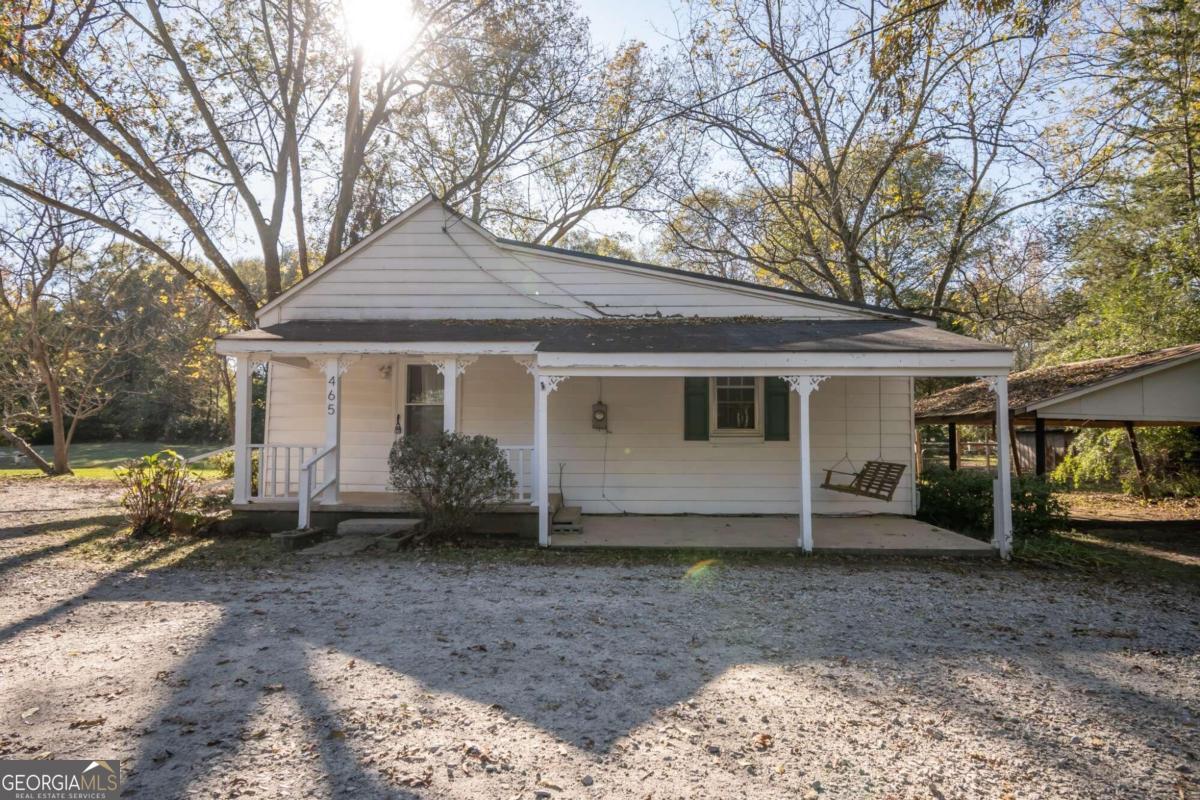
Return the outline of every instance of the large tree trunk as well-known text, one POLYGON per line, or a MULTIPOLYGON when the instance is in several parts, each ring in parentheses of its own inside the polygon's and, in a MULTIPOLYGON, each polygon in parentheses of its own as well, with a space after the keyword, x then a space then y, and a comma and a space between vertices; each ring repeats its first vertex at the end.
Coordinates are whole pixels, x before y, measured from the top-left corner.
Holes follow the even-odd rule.
POLYGON ((343 136, 343 149, 339 184, 323 262, 327 264, 342 252, 346 227, 353 204, 353 189, 362 165, 361 152, 358 145, 362 132, 361 84, 364 65, 364 52, 360 47, 354 50, 347 93, 347 105, 343 136))
POLYGON ((49 415, 53 439, 53 474, 60 475, 73 474, 69 464, 69 439, 67 434, 61 388, 50 366, 49 359, 44 346, 37 334, 32 334, 32 359, 36 365, 43 383, 47 391, 49 415))
POLYGON ((21 437, 7 427, 0 426, 0 434, 16 449, 28 457, 40 469, 47 475, 55 475, 53 466, 32 448, 32 446, 21 437))

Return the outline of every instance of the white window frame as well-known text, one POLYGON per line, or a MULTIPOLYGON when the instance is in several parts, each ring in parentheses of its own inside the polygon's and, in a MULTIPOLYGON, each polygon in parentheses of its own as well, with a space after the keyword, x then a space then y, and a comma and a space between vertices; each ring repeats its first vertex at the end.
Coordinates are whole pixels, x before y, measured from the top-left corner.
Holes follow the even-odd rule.
POLYGON ((718 377, 746 377, 744 376, 718 376, 709 378, 709 437, 715 439, 739 439, 762 440, 764 436, 764 424, 763 413, 764 409, 763 378, 759 377, 754 378, 754 393, 755 425, 754 429, 731 429, 718 427, 717 382, 718 377))
POLYGON ((410 358, 397 358, 393 364, 393 404, 396 410, 392 420, 399 416, 404 427, 405 436, 409 433, 407 408, 411 405, 416 406, 442 406, 444 416, 445 410, 444 394, 442 403, 411 403, 407 402, 408 390, 408 367, 413 366, 430 367, 430 363, 426 360, 410 358))

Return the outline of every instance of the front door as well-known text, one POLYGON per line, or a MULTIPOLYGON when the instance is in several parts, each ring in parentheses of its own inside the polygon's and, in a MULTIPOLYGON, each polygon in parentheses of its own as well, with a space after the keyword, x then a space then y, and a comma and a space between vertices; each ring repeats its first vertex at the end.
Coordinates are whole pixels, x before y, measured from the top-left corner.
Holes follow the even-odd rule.
POLYGON ((400 390, 403 401, 402 418, 402 433, 412 435, 424 435, 433 434, 443 430, 444 424, 444 378, 434 366, 426 364, 407 364, 404 369, 400 390))

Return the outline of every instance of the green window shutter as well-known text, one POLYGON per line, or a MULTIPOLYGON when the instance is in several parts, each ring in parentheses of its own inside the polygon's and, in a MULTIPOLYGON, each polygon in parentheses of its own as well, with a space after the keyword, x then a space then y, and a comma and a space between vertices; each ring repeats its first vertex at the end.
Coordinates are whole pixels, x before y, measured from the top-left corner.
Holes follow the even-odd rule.
POLYGON ((764 381, 764 438, 768 441, 787 441, 789 437, 790 395, 788 384, 780 377, 766 377, 764 381))
POLYGON ((698 378, 686 377, 684 381, 684 390, 685 440, 694 441, 706 441, 709 437, 709 379, 702 377, 698 378))

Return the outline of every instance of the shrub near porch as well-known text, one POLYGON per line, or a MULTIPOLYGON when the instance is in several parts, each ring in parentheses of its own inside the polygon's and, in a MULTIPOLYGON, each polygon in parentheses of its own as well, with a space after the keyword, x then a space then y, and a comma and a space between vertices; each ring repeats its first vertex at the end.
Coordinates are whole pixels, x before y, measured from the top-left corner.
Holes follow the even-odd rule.
MULTIPOLYGON (((952 471, 944 468, 930 468, 919 477, 920 504, 917 517, 922 520, 957 532, 986 538, 992 529, 992 477, 990 473, 971 470, 952 471)), ((1068 521, 1067 507, 1057 495, 1052 484, 1041 478, 1025 476, 1013 479, 1012 496, 1013 530, 1016 537, 1038 536, 1065 529, 1068 521)))
POLYGON ((431 435, 407 435, 393 445, 389 457, 390 481, 396 490, 410 494, 421 507, 427 535, 443 535, 464 532, 478 513, 490 506, 500 505, 512 499, 516 478, 495 439, 481 435, 469 435, 453 432, 441 432, 431 435))

